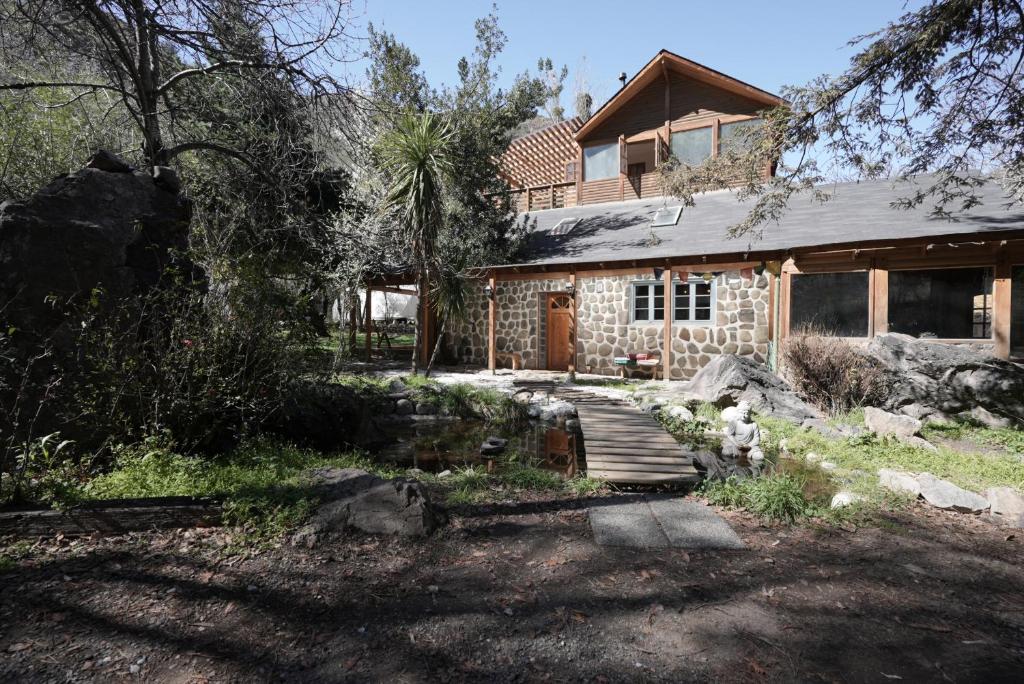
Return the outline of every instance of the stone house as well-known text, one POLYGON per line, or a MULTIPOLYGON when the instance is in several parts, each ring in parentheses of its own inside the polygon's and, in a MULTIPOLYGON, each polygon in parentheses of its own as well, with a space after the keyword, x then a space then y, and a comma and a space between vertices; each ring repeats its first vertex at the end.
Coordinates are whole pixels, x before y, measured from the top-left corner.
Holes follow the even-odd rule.
POLYGON ((514 187, 524 219, 532 226, 528 249, 521 260, 475 271, 468 319, 448 333, 447 344, 457 359, 472 364, 605 373, 646 370, 667 379, 688 379, 717 354, 736 354, 772 364, 784 337, 805 328, 864 342, 880 332, 897 332, 983 348, 1003 358, 1024 356, 1024 210, 1010 206, 997 181, 989 178, 979 190, 985 202, 948 220, 931 217, 926 209, 896 210, 891 203, 914 192, 913 183, 896 184, 885 180, 830 185, 833 198, 824 204, 797 197, 780 223, 765 226, 758 238, 731 239, 727 231, 750 211, 729 191, 706 193, 689 209, 661 193, 657 167, 671 155, 693 165, 718 154, 743 126, 757 125, 758 112, 783 102, 779 97, 666 51, 661 51, 586 122, 575 119, 538 130, 515 141, 502 161, 502 172, 514 187), (649 354, 648 364, 634 364, 630 356, 649 354))

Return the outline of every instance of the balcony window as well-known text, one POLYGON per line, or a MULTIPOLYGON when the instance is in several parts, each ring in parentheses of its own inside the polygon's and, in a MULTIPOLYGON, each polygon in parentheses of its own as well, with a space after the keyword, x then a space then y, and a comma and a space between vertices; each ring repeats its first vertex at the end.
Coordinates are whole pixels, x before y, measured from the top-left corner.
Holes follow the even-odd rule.
POLYGON ((584 181, 590 181, 617 177, 619 173, 620 156, 618 142, 584 148, 584 181))
POLYGON ((869 280, 867 271, 838 273, 794 274, 791 279, 790 329, 795 333, 805 332, 820 335, 847 337, 867 337, 869 329, 869 280))
POLYGON ((732 151, 739 153, 743 153, 750 147, 751 141, 750 137, 754 129, 760 127, 762 123, 760 119, 752 119, 721 124, 719 134, 719 155, 732 151))
POLYGON ((888 328, 890 332, 902 333, 922 338, 968 339, 989 339, 991 335, 992 307, 992 274, 990 268, 953 268, 928 270, 890 271, 888 285, 888 328))
POLYGON ((706 127, 671 133, 671 153, 680 162, 689 166, 698 166, 712 155, 712 127, 706 127))

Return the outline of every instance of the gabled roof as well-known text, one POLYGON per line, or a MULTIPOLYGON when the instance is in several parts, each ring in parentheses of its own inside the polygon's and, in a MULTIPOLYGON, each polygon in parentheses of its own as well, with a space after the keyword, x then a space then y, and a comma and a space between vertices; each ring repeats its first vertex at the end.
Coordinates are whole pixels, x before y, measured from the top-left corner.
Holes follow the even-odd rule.
POLYGON ((697 197, 695 207, 684 208, 676 225, 651 229, 651 220, 659 208, 681 204, 671 197, 625 201, 546 210, 520 216, 534 225, 524 258, 519 263, 495 268, 625 262, 653 259, 707 257, 746 253, 757 258, 766 253, 864 248, 922 241, 935 242, 962 238, 982 240, 1024 238, 1024 205, 1010 205, 1008 195, 996 180, 990 179, 976 190, 984 203, 954 215, 954 222, 930 216, 928 205, 908 210, 891 208, 893 202, 931 184, 933 177, 926 175, 911 181, 874 180, 833 184, 822 188, 833 195, 829 201, 822 203, 802 194, 794 197, 780 223, 765 225, 761 239, 729 237, 728 229, 745 218, 752 205, 738 201, 733 191, 718 191, 697 197), (581 219, 570 233, 553 236, 551 228, 568 217, 581 219))
POLYGON ((664 49, 662 49, 614 95, 598 109, 596 113, 576 132, 575 139, 579 141, 585 138, 645 87, 669 71, 676 72, 743 96, 769 107, 785 104, 785 100, 779 96, 756 87, 664 49))

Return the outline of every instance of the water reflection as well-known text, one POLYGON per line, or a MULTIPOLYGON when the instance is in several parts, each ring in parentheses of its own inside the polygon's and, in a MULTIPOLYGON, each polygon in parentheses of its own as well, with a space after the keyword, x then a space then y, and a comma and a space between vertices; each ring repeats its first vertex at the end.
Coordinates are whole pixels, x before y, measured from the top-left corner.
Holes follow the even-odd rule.
POLYGON ((554 472, 566 479, 573 477, 582 469, 577 454, 575 435, 561 428, 537 424, 515 430, 495 430, 475 421, 458 421, 453 423, 411 425, 395 429, 390 435, 391 440, 376 450, 375 455, 380 461, 401 468, 413 468, 435 473, 459 467, 482 465, 491 473, 506 463, 518 463, 527 464, 554 472), (483 456, 480 452, 481 445, 491 435, 509 440, 502 454, 483 456))

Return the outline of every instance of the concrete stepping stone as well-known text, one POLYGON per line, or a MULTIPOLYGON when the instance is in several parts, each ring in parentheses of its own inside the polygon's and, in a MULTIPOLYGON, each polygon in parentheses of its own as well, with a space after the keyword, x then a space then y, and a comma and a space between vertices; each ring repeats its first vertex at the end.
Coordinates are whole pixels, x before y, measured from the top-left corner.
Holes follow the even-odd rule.
POLYGON ((667 494, 646 494, 642 495, 629 495, 597 500, 589 506, 589 519, 596 542, 602 546, 645 549, 656 548, 679 548, 695 550, 710 549, 744 549, 745 545, 728 523, 708 507, 698 502, 667 494))

